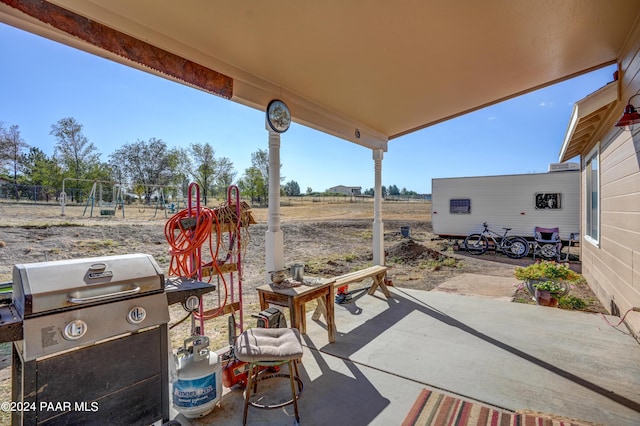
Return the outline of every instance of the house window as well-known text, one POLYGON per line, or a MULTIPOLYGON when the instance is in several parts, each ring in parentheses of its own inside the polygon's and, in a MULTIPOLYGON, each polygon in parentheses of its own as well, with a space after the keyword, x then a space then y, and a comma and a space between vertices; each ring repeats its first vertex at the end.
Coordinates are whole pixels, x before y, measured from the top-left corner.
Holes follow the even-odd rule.
POLYGON ((592 241, 598 244, 600 227, 599 216, 599 152, 597 146, 587 157, 585 164, 585 176, 586 180, 585 193, 585 229, 587 239, 592 241))
POLYGON ((470 199, 450 199, 450 214, 471 214, 471 203, 470 199))
POLYGON ((561 193, 535 193, 535 209, 561 209, 561 193))

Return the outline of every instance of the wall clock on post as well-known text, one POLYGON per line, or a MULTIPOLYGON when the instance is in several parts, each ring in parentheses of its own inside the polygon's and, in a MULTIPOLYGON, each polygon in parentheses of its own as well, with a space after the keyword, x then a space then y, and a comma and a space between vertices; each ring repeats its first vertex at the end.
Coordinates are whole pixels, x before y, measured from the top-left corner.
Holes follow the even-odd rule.
POLYGON ((289 109, 283 101, 279 100, 271 100, 267 106, 266 115, 267 123, 272 130, 278 133, 282 133, 289 129, 291 122, 291 115, 289 109))

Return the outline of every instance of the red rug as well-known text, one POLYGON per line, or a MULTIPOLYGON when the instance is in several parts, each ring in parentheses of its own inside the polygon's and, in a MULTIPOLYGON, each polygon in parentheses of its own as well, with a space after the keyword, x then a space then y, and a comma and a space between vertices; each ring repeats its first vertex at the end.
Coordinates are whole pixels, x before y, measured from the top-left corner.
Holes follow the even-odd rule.
POLYGON ((527 412, 515 413, 491 407, 479 403, 464 400, 429 390, 423 389, 403 422, 401 426, 585 426, 593 424, 537 413, 527 412))

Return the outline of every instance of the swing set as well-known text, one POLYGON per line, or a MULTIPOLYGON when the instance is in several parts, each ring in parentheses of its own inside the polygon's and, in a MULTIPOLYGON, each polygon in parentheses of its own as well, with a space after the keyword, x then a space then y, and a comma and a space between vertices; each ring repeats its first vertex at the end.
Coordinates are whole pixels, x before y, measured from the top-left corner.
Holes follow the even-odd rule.
POLYGON ((125 217, 124 200, 124 189, 123 185, 110 181, 68 178, 64 178, 62 186, 62 192, 60 193, 61 215, 65 217, 65 207, 67 203, 67 195, 65 191, 65 186, 67 181, 80 182, 94 182, 84 207, 83 216, 85 216, 89 208, 89 217, 93 217, 93 212, 96 205, 99 209, 100 216, 115 216, 117 209, 121 209, 123 218, 125 217), (104 201, 104 185, 111 185, 111 201, 104 201))
MULTIPOLYGON (((179 211, 181 207, 181 204, 186 204, 179 199, 170 202, 167 197, 167 194, 164 189, 171 190, 176 194, 178 187, 174 185, 139 185, 145 188, 145 198, 148 194, 147 188, 150 188, 155 191, 156 195, 154 196, 155 200, 153 218, 157 217, 159 209, 160 210, 164 211, 164 218, 169 218, 168 214, 173 214, 179 211)), ((139 213, 144 213, 146 210, 146 204, 137 209, 139 213)))

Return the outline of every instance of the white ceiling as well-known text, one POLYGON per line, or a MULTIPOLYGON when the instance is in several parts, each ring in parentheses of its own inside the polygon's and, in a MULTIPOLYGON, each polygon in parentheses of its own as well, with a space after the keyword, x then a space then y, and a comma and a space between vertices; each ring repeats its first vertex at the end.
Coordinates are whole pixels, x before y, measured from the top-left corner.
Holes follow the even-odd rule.
MULTIPOLYGON (((262 109, 272 98, 280 98, 289 104, 294 120, 368 147, 386 149, 386 141, 427 126, 615 62, 629 32, 638 18, 640 1, 634 0, 412 0, 335 0, 313 1, 287 0, 180 0, 53 0, 55 4, 233 78, 233 100, 262 109), (362 132, 361 140, 354 137, 356 128, 362 132)), ((0 0, 0 20, 87 50, 91 48, 24 16, 8 5, 21 0, 0 0)))

